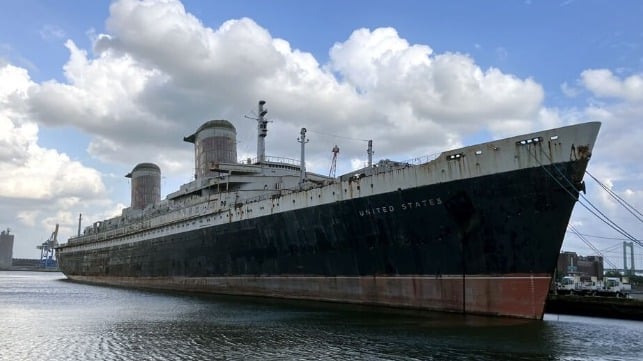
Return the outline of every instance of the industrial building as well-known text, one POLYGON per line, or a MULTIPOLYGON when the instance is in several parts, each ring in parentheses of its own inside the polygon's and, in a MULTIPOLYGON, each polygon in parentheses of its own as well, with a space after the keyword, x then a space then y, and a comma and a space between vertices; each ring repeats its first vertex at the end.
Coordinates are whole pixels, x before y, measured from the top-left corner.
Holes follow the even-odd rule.
POLYGON ((561 252, 558 259, 557 265, 557 269, 559 276, 577 276, 589 279, 593 277, 602 280, 604 271, 603 262, 603 256, 580 256, 574 252, 561 252))
POLYGON ((10 234, 10 230, 8 229, 0 232, 0 269, 7 269, 11 268, 12 264, 13 253, 14 235, 10 234))

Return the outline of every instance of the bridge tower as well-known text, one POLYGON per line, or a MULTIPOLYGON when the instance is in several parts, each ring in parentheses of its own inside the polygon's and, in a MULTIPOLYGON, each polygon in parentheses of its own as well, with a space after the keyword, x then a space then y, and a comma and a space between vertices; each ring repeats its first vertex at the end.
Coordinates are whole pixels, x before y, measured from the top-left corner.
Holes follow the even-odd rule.
POLYGON ((624 241, 623 244, 623 265, 624 275, 635 275, 634 255, 633 242, 628 242, 624 241), (630 261, 629 266, 628 268, 627 255, 627 251, 628 247, 630 251, 630 261))

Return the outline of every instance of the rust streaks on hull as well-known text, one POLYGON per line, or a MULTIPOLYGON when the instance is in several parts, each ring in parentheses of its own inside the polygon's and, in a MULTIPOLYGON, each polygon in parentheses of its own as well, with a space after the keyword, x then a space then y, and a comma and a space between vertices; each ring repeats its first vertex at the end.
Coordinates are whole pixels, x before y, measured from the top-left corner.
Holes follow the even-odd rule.
POLYGON ((218 277, 137 277, 81 276, 69 276, 74 281, 106 285, 175 291, 253 296, 350 303, 438 311, 457 312, 486 315, 541 319, 543 314, 546 296, 551 278, 545 274, 509 274, 500 276, 486 275, 473 275, 464 277, 460 275, 426 276, 347 276, 330 277, 310 276, 240 276, 218 277))

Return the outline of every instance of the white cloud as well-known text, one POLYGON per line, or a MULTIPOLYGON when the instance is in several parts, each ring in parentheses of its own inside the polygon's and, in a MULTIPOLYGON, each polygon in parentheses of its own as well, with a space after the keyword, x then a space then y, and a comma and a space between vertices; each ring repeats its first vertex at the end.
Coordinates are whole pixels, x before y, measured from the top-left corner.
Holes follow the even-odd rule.
MULTIPOLYGON (((348 39, 333 46, 329 63, 321 66, 311 54, 292 48, 286 40, 273 38, 268 31, 247 18, 226 21, 217 29, 206 27, 177 1, 145 2, 123 0, 112 3, 107 26, 110 33, 95 36, 95 58, 68 40, 66 44, 71 56, 65 68, 66 82, 49 81, 30 93, 31 112, 44 124, 67 125, 79 128, 91 135, 90 153, 106 162, 132 162, 131 153, 138 155, 135 162, 150 161, 159 163, 164 171, 188 173, 190 165, 183 161, 192 153, 179 137, 192 133, 203 121, 213 118, 227 118, 236 123, 243 147, 252 152, 254 125, 246 120, 238 121, 256 100, 266 98, 276 125, 271 125, 268 139, 269 151, 288 156, 296 152, 296 143, 273 142, 269 139, 295 139, 300 127, 356 139, 374 139, 378 154, 408 158, 438 151, 442 147, 461 143, 457 138, 487 128, 498 136, 532 129, 543 98, 542 88, 530 79, 523 80, 494 68, 481 70, 469 56, 454 53, 434 54, 429 46, 409 43, 390 28, 356 30, 348 39), (399 144, 416 144, 408 149, 400 149, 399 144), (157 152, 160 146, 168 152, 157 152)), ((312 142, 309 147, 311 154, 324 154, 309 159, 316 164, 325 164, 330 144, 312 142)), ((365 157, 362 143, 342 144, 344 158, 365 157)))
POLYGON ((407 41, 400 38, 394 29, 384 28, 372 31, 361 29, 354 32, 346 42, 335 44, 331 50, 331 68, 338 73, 357 90, 368 103, 377 104, 378 110, 382 110, 381 118, 388 118, 389 124, 400 127, 387 130, 389 137, 403 134, 410 129, 416 134, 442 134, 453 132, 463 135, 487 127, 499 137, 513 132, 530 130, 530 123, 534 120, 543 99, 543 89, 531 79, 522 80, 493 68, 482 70, 469 56, 456 53, 434 54, 430 47, 423 45, 409 45, 407 41))
POLYGON ((391 74, 387 74, 384 70, 395 71, 400 71, 399 76, 407 78, 409 73, 413 73, 421 65, 430 65, 429 56, 433 53, 429 46, 419 45, 410 46, 406 40, 399 37, 396 30, 392 28, 381 28, 373 31, 366 29, 360 29, 355 31, 345 43, 336 43, 330 51, 332 69, 339 72, 346 80, 360 90, 367 92, 381 87, 382 82, 391 79, 391 74))
MULTIPOLYGON (((628 203, 639 212, 643 211, 643 171, 641 167, 643 156, 637 150, 643 137, 643 129, 640 125, 640 120, 643 115, 643 98, 640 94, 641 75, 636 74, 619 78, 610 69, 592 69, 581 72, 578 84, 593 95, 584 109, 569 109, 559 115, 567 122, 600 121, 602 125, 588 170, 601 183, 628 203)), ((595 206, 610 220, 639 240, 643 239, 639 220, 590 177, 586 175, 587 191, 586 200, 582 202, 591 208, 590 203, 595 206)), ((608 244, 622 242, 618 240, 610 240, 609 236, 615 238, 628 239, 624 235, 613 229, 579 204, 574 211, 574 221, 583 225, 584 233, 609 237, 604 238, 589 239, 597 244, 599 248, 607 248, 608 244)), ((618 265, 622 264, 622 259, 613 255, 609 255, 612 262, 618 265)), ((575 244, 572 236, 566 243, 575 244)))
POLYGON ((622 79, 613 74, 609 69, 592 69, 583 71, 581 75, 581 79, 585 87, 594 94, 599 97, 608 97, 617 98, 633 102, 639 102, 643 101, 643 75, 637 74, 622 79))
MULTIPOLYGON (((296 139, 302 126, 309 129, 308 161, 310 170, 327 175, 334 144, 340 145, 337 174, 365 165, 367 139, 374 139, 375 159, 386 158, 403 160, 430 154, 461 145, 464 138, 483 133, 497 137, 588 120, 602 120, 604 125, 591 167, 608 164, 613 154, 631 154, 641 127, 622 134, 622 130, 640 117, 640 75, 620 79, 607 70, 589 70, 582 73, 580 84, 595 95, 594 102, 585 109, 559 109, 543 107, 544 89, 531 78, 523 79, 495 68, 482 69, 470 55, 448 52, 436 54, 428 44, 411 44, 392 28, 357 29, 346 39, 333 45, 328 63, 322 64, 304 49, 293 49, 286 39, 274 38, 269 31, 248 18, 229 20, 212 29, 187 12, 179 1, 154 2, 123 0, 111 3, 106 34, 90 34, 94 42, 92 51, 79 48, 72 39, 65 43, 70 55, 64 69, 64 80, 33 84, 25 70, 9 65, 0 68, 0 102, 0 158, 4 175, 0 195, 11 194, 21 222, 50 229, 55 219, 60 219, 61 232, 75 233, 76 214, 82 209, 88 222, 116 214, 122 206, 104 199, 108 178, 57 151, 38 146, 38 127, 69 127, 80 130, 91 139, 86 154, 102 162, 130 169, 139 162, 159 163, 170 191, 193 175, 192 145, 181 141, 207 119, 229 119, 237 126, 239 154, 244 157, 255 154, 255 122, 247 119, 258 99, 268 100, 270 122, 267 143, 267 154, 296 158, 299 151, 296 139), (36 207, 36 203, 47 201, 49 207, 36 207)), ((613 186, 641 195, 640 183, 626 183, 626 167, 613 166, 613 186)), ((569 95, 583 94, 565 85, 561 88, 569 95)))
POLYGON ((78 198, 86 199, 90 204, 92 199, 100 198, 104 193, 104 186, 98 171, 86 167, 54 149, 47 149, 38 145, 38 125, 29 118, 28 105, 30 92, 39 86, 31 81, 26 70, 7 64, 0 68, 0 224, 11 224, 18 240, 26 236, 33 239, 23 239, 15 244, 17 249, 33 245, 25 242, 34 242, 33 236, 45 220, 56 212, 69 212, 77 203, 78 198))
POLYGON ((41 148, 37 145, 38 133, 38 126, 29 119, 26 113, 26 104, 28 100, 28 90, 38 86, 31 82, 26 71, 10 65, 6 65, 0 69, 0 103, 2 107, 0 111, 0 164, 2 168, 0 175, 0 196, 14 198, 43 199, 73 191, 85 191, 89 194, 95 193, 97 188, 102 185, 95 171, 86 169, 76 162, 72 162, 67 156, 54 150, 41 148), (73 177, 83 177, 79 181, 73 177))

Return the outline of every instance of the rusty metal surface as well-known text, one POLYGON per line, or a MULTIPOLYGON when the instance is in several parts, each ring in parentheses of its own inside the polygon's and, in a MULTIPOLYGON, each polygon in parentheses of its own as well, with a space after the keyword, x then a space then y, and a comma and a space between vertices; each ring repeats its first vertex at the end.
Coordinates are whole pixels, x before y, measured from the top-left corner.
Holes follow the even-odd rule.
POLYGON ((439 277, 407 276, 325 277, 288 276, 226 277, 139 277, 69 276, 72 280, 87 283, 139 288, 189 292, 240 295, 375 305, 382 306, 486 315, 541 319, 551 278, 546 275, 515 275, 498 276, 466 276, 456 275, 439 277))

